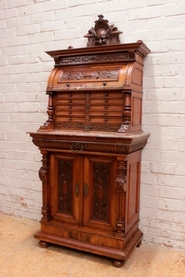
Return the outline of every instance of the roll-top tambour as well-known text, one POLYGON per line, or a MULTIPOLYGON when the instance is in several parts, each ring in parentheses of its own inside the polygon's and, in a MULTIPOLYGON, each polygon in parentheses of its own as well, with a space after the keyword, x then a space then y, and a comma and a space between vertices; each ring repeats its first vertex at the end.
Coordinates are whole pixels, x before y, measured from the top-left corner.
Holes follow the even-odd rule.
POLYGON ((59 91, 74 90, 72 91, 81 90, 97 90, 101 89, 105 90, 110 89, 114 90, 118 88, 118 89, 122 89, 125 84, 126 80, 126 73, 128 69, 127 65, 122 66, 112 67, 111 66, 104 69, 96 67, 83 67, 85 68, 72 67, 66 68, 60 67, 56 69, 52 72, 48 82, 48 91, 59 91))
POLYGON ((69 129, 97 131, 124 132, 122 133, 141 132, 142 89, 143 67, 143 59, 150 51, 141 40, 136 43, 112 45, 108 45, 104 47, 90 47, 78 49, 71 49, 46 52, 55 59, 55 65, 48 78, 47 93, 49 95, 48 106, 48 112, 49 118, 45 126, 41 127, 42 130, 50 128, 66 130, 69 129))

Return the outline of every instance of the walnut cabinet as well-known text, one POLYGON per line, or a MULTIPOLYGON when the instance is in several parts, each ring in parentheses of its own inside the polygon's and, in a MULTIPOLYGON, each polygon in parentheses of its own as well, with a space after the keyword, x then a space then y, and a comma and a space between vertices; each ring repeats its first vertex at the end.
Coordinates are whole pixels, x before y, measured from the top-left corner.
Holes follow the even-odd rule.
POLYGON ((141 153, 147 142, 149 134, 142 131, 142 94, 143 64, 144 58, 150 51, 142 41, 126 44, 120 44, 118 36, 120 32, 113 25, 109 25, 100 15, 94 26, 86 36, 88 40, 88 46, 84 48, 50 51, 46 53, 54 59, 55 65, 49 77, 47 86, 48 102, 48 121, 35 132, 30 133, 34 144, 39 147, 42 157, 42 165, 39 171, 39 176, 42 182, 43 190, 43 200, 41 224, 41 230, 35 234, 35 238, 39 239, 41 246, 46 247, 51 243, 104 256, 111 258, 115 266, 122 266, 135 247, 141 245, 142 233, 139 229, 140 181, 141 153))

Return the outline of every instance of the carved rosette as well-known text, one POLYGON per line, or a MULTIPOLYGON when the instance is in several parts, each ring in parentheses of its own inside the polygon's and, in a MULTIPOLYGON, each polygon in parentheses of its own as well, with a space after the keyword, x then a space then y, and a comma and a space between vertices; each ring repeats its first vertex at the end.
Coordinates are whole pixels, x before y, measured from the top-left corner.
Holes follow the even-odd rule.
POLYGON ((121 236, 124 232, 125 228, 124 212, 125 206, 125 202, 126 194, 125 194, 127 187, 127 162, 125 161, 118 161, 118 169, 117 176, 115 181, 116 185, 117 197, 117 215, 118 215, 116 223, 117 231, 118 235, 120 234, 121 236))

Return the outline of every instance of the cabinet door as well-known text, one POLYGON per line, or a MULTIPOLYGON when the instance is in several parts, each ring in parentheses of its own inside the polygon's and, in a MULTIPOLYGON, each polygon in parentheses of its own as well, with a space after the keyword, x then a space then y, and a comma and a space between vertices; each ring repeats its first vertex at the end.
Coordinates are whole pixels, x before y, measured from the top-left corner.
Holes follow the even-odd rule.
POLYGON ((84 183, 83 196, 84 194, 83 224, 86 226, 91 227, 102 230, 111 231, 115 231, 116 219, 116 206, 115 185, 116 159, 117 158, 113 157, 84 156, 84 183))
POLYGON ((82 157, 79 155, 72 155, 64 153, 60 154, 52 154, 50 162, 50 178, 51 200, 51 217, 62 222, 68 223, 79 224, 80 216, 80 185, 82 182, 83 168, 82 157))

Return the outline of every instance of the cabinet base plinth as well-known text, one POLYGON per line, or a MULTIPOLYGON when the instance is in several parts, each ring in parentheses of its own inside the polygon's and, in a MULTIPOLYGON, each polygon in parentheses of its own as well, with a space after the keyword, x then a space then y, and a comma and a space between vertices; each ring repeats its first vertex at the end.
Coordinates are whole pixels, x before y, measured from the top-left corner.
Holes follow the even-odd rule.
POLYGON ((121 267, 130 255, 134 249, 135 247, 139 245, 142 239, 142 232, 138 229, 134 235, 127 244, 122 250, 110 247, 97 245, 73 239, 58 236, 54 234, 51 234, 41 231, 35 234, 35 238, 40 240, 40 243, 41 247, 47 247, 50 243, 62 246, 95 254, 102 256, 108 257, 113 259, 113 265, 117 267, 121 267))

